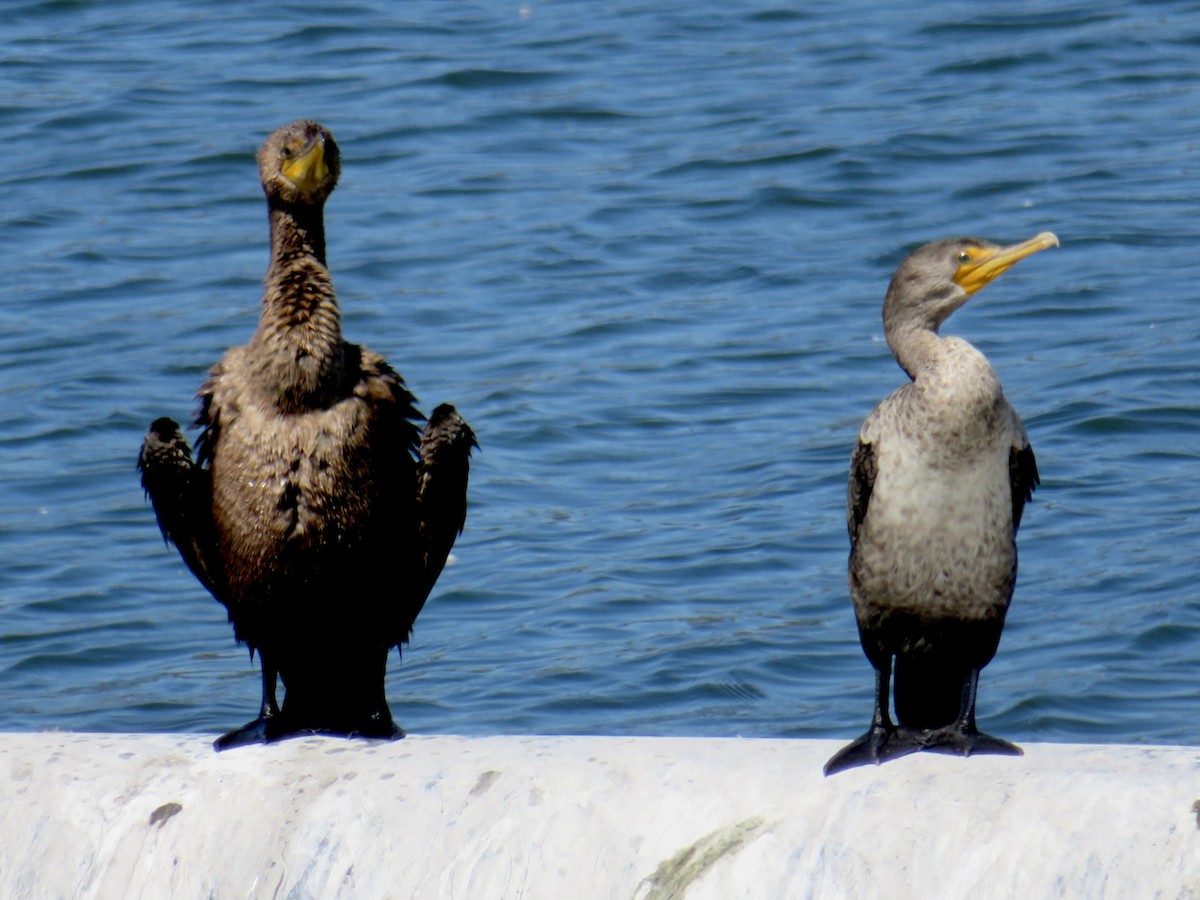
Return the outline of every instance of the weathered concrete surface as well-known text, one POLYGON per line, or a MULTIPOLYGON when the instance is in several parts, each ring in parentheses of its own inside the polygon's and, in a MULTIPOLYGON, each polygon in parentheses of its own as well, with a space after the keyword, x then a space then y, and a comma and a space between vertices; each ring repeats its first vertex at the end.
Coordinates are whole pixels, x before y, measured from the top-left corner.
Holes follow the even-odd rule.
POLYGON ((1200 748, 1026 745, 1026 756, 961 759, 924 754, 823 779, 820 768, 841 742, 722 739, 489 737, 420 737, 386 745, 317 738, 215 754, 204 736, 40 734, 0 734, 0 897, 178 897, 614 898, 977 897, 1200 897, 1200 748))

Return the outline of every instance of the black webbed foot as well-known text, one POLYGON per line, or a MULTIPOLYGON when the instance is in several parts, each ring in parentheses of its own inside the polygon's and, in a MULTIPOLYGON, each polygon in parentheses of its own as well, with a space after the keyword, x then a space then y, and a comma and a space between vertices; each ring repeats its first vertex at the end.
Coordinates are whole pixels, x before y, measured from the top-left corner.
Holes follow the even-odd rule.
POLYGON ((328 669, 317 671, 295 667, 284 678, 286 693, 282 707, 276 701, 276 688, 280 670, 276 666, 274 653, 260 651, 263 669, 262 700, 259 718, 219 738, 213 746, 218 751, 254 743, 273 743, 293 738, 324 736, 355 739, 395 741, 405 737, 405 732, 393 719, 384 694, 385 652, 357 671, 347 671, 351 666, 342 659, 328 669), (341 676, 336 682, 328 676, 331 671, 341 676))
POLYGON ((988 735, 979 731, 976 725, 975 711, 979 674, 978 668, 970 670, 963 682, 960 712, 955 721, 940 727, 924 731, 922 735, 923 749, 939 753, 964 756, 989 754, 994 755, 1023 755, 1023 751, 1017 746, 1005 740, 988 735))
POLYGON ((344 736, 351 738, 355 738, 392 741, 400 740, 406 737, 404 730, 392 720, 385 724, 376 725, 373 723, 370 727, 350 732, 344 736))
POLYGON ((891 657, 871 661, 876 670, 875 703, 871 726, 865 734, 837 752, 826 764, 823 771, 826 777, 851 768, 871 764, 877 765, 921 750, 923 746, 920 733, 908 728, 894 725, 888 714, 888 699, 891 670, 891 657))
POLYGON ((218 738, 213 744, 214 749, 219 752, 237 747, 258 744, 269 744, 293 738, 311 737, 315 735, 359 739, 393 741, 403 739, 406 735, 403 729, 389 718, 386 722, 373 719, 360 727, 342 729, 290 726, 284 717, 261 717, 218 738))
POLYGON ((406 736, 404 731, 393 719, 384 702, 384 706, 368 714, 359 724, 352 724, 344 729, 332 730, 323 733, 335 734, 350 738, 394 741, 402 739, 406 736))
POLYGON ((826 777, 848 769, 869 764, 879 765, 885 762, 908 755, 923 749, 922 735, 909 729, 883 726, 875 724, 863 735, 836 753, 826 764, 823 771, 826 777))
POLYGON ((216 739, 213 743, 214 750, 219 752, 233 748, 247 745, 268 743, 280 738, 272 734, 273 719, 261 716, 241 727, 227 733, 216 739))
POLYGON ((1004 755, 1019 756, 1024 754, 1021 748, 1011 742, 980 732, 976 729, 967 727, 958 722, 925 733, 921 735, 922 749, 938 753, 963 756, 980 755, 1004 755))
POLYGON ((384 699, 350 708, 345 695, 335 698, 321 697, 319 704, 314 704, 314 697, 300 690, 288 695, 281 710, 274 702, 274 673, 268 669, 270 675, 264 679, 264 702, 259 718, 217 739, 213 747, 218 751, 251 744, 268 744, 293 738, 311 737, 315 735, 355 739, 395 741, 405 738, 405 732, 393 719, 384 699))

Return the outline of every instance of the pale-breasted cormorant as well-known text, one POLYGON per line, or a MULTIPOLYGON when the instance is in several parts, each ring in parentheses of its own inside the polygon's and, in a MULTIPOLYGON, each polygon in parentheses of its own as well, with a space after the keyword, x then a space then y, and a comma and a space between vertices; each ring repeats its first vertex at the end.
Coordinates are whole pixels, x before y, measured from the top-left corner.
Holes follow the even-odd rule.
POLYGON ((878 405, 862 426, 852 459, 848 490, 847 520, 850 537, 849 582, 863 650, 876 671, 875 709, 871 729, 828 761, 825 775, 868 763, 878 763, 919 750, 968 755, 975 753, 1021 754, 1015 744, 978 732, 974 716, 979 672, 995 655, 1018 572, 1015 538, 1024 507, 1038 482, 1037 464, 1020 419, 1005 398, 998 378, 983 354, 961 338, 938 336, 939 325, 981 288, 1024 257, 1059 243, 1049 232, 1007 248, 973 238, 940 240, 922 247, 905 259, 892 278, 883 306, 884 333, 895 358, 911 379, 878 405), (896 726, 888 713, 893 657, 896 726))

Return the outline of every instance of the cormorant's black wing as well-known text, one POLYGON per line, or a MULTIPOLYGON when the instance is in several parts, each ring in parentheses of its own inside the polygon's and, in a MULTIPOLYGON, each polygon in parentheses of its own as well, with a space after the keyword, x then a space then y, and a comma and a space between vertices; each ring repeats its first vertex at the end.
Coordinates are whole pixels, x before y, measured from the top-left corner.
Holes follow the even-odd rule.
POLYGON ((372 408, 372 448, 381 456, 380 464, 397 479, 394 487, 404 496, 396 511, 410 517, 411 530, 400 529, 406 543, 388 550, 391 576, 402 580, 404 601, 397 606, 394 630, 396 645, 406 641, 464 523, 470 450, 477 445, 473 433, 452 406, 442 405, 433 411, 422 433, 412 420, 422 418, 415 408, 415 400, 401 377, 378 354, 347 344, 348 359, 358 354, 355 362, 359 376, 353 392, 372 408))
POLYGON ((1031 446, 1026 442, 1022 447, 1013 447, 1010 451, 1009 467, 1012 504, 1012 516, 1014 533, 1019 527, 1025 505, 1031 498, 1035 488, 1039 485, 1040 481, 1035 456, 1031 446))
POLYGON ((470 452, 478 446, 474 433, 452 405, 442 404, 432 411, 421 438, 417 479, 417 510, 419 537, 423 564, 424 586, 426 594, 431 590, 442 570, 457 537, 462 532, 466 515, 470 452))
POLYGON ((221 602, 228 603, 218 552, 211 508, 211 484, 209 471, 193 462, 191 449, 175 421, 164 417, 153 421, 144 439, 137 462, 143 487, 151 501, 164 539, 174 544, 188 567, 203 585, 221 602))
POLYGON ((859 531, 866 517, 877 473, 877 464, 872 444, 859 439, 857 443, 852 457, 847 499, 847 522, 852 548, 856 545, 859 531))

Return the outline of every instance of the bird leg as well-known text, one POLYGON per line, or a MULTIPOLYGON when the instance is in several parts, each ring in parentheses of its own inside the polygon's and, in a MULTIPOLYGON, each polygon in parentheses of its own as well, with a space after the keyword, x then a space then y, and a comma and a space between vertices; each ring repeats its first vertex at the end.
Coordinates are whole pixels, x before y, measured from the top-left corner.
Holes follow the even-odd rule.
POLYGON ((278 715, 280 710, 277 701, 277 679, 278 675, 276 667, 260 654, 260 661, 262 668, 262 698, 260 714, 260 719, 266 720, 278 715))
POLYGON ((891 657, 887 656, 876 668, 875 705, 872 722, 868 731, 850 744, 838 751, 824 766, 824 775, 829 776, 848 769, 868 764, 878 764, 921 750, 922 744, 918 736, 909 729, 897 728, 892 722, 888 713, 889 701, 889 688, 892 665, 891 657))
POLYGON ((268 743, 277 739, 275 726, 280 712, 276 696, 278 672, 276 667, 260 649, 259 653, 262 670, 262 697, 259 717, 243 726, 223 735, 214 742, 214 749, 218 751, 251 744, 268 743))
POLYGON ((964 680, 959 715, 952 724, 924 732, 921 737, 922 749, 945 754, 968 756, 976 754, 1023 755, 1023 751, 1017 746, 1005 740, 991 736, 979 731, 976 724, 975 711, 979 674, 979 668, 972 668, 964 680))

